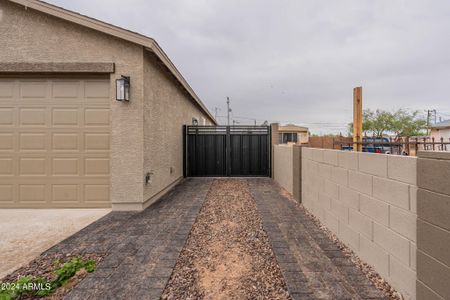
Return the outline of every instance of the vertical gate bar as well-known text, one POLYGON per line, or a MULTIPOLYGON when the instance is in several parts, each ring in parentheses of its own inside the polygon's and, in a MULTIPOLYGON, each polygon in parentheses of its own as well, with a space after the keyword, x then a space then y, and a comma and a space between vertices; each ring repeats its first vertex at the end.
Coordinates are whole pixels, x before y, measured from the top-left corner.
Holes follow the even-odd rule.
POLYGON ((272 177, 272 126, 267 126, 267 155, 269 159, 269 164, 267 167, 268 174, 266 174, 270 177, 272 177))
POLYGON ((182 129, 183 131, 183 177, 186 178, 187 176, 187 139, 187 126, 185 125, 184 124, 182 129))
POLYGON ((230 148, 231 143, 230 136, 230 126, 226 126, 226 141, 225 145, 226 157, 225 165, 226 163, 226 176, 230 176, 231 174, 231 158, 230 153, 231 155, 230 148))

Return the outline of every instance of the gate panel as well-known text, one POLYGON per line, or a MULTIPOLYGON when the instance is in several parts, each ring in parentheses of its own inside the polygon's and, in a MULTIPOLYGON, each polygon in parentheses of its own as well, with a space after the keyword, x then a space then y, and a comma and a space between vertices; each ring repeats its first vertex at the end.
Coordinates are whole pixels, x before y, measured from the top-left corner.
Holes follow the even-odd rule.
POLYGON ((185 133, 185 139, 186 143, 185 148, 185 174, 188 176, 270 176, 270 128, 266 126, 186 126, 185 133))

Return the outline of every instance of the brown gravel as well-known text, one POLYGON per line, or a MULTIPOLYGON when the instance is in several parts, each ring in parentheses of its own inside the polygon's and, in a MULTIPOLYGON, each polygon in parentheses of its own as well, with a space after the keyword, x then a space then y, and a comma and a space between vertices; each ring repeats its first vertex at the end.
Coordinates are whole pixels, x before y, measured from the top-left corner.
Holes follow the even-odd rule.
POLYGON ((350 259, 366 276, 374 285, 388 297, 392 300, 399 300, 404 299, 399 292, 398 292, 375 271, 374 268, 363 261, 348 247, 340 241, 338 237, 333 233, 314 215, 307 210, 303 205, 298 203, 293 197, 290 193, 285 190, 281 187, 283 196, 296 203, 296 205, 305 211, 305 212, 316 224, 341 250, 344 255, 350 258, 350 259))
POLYGON ((181 253, 175 268, 161 299, 290 299, 287 290, 285 283, 260 219, 254 200, 251 195, 246 180, 232 179, 221 179, 213 182, 204 205, 194 225, 184 249, 181 253))
MULTIPOLYGON (((55 262, 65 263, 75 257, 79 257, 84 260, 88 260, 90 259, 95 260, 98 264, 102 259, 104 255, 96 254, 77 255, 71 254, 43 254, 32 261, 28 264, 18 269, 12 273, 4 277, 0 282, 10 283, 14 282, 20 278, 25 276, 40 277, 45 277, 50 281, 56 279, 55 268, 55 262)), ((67 295, 73 287, 77 285, 82 279, 86 277, 88 273, 83 268, 63 286, 57 289, 53 294, 46 297, 35 297, 27 295, 24 295, 19 298, 20 300, 27 299, 47 299, 56 300, 63 299, 65 295, 67 295)))

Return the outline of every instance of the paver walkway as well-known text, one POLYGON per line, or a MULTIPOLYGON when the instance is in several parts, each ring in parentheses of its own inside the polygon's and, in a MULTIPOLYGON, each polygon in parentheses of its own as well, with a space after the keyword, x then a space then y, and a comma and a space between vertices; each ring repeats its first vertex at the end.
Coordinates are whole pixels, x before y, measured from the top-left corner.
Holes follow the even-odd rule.
MULTIPOLYGON (((191 178, 176 187, 159 202, 140 213, 124 212, 114 212, 87 227, 68 239, 50 249, 47 253, 108 253, 98 266, 96 271, 90 274, 67 295, 66 299, 159 299, 166 285, 208 192, 213 179, 191 178)), ((282 192, 278 185, 268 178, 253 178, 248 180, 251 192, 256 202, 263 223, 292 299, 383 299, 383 294, 375 288, 359 269, 353 264, 313 222, 297 204, 283 196, 282 192)))
POLYGON ((293 299, 387 299, 366 277, 318 227, 297 204, 283 196, 280 188, 273 180, 265 178, 263 179, 249 179, 250 190, 257 204, 264 226, 285 279, 289 292, 293 299))
POLYGON ((159 202, 140 213, 124 212, 114 212, 87 227, 68 239, 52 248, 47 252, 78 253, 109 253, 98 266, 96 271, 90 274, 73 289, 65 298, 70 299, 159 299, 175 265, 176 261, 184 245, 192 226, 205 198, 211 182, 209 179, 188 179, 176 187, 159 202))

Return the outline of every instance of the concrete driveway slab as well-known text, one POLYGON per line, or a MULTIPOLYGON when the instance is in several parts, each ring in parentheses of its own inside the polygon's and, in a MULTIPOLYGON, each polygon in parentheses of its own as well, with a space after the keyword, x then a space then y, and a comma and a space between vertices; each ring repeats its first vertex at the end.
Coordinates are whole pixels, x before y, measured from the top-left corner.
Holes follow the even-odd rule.
POLYGON ((44 251, 68 237, 100 218, 109 213, 111 209, 0 209, 0 278, 32 260, 44 251))

